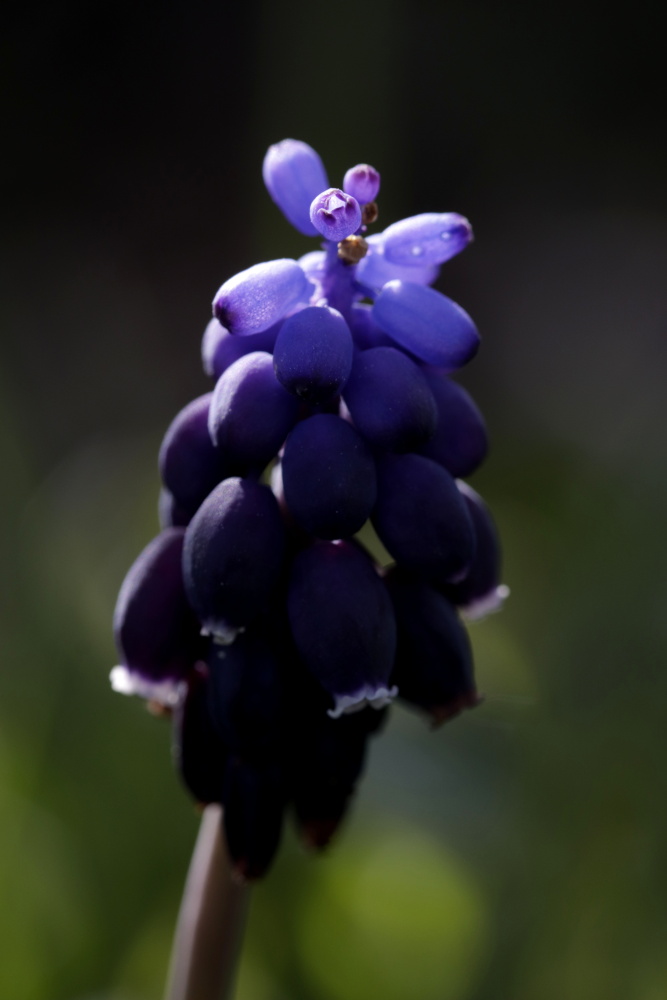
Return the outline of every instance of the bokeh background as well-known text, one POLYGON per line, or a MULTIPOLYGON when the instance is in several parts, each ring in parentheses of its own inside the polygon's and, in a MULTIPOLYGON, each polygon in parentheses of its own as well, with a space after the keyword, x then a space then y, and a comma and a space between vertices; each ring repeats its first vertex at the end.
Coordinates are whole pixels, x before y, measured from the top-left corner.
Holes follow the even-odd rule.
POLYGON ((663 97, 664 26, 647 0, 617 10, 590 0, 541 5, 513 0, 384 0, 337 6, 294 0, 291 4, 64 0, 57 4, 12 5, 3 17, 1 73, 3 207, 0 369, 0 995, 17 1000, 156 1000, 161 995, 178 901, 199 820, 170 769, 168 725, 108 690, 107 673, 115 661, 109 623, 118 587, 131 561, 156 531, 157 448, 174 413, 206 388, 198 347, 214 291, 229 275, 262 259, 298 255, 313 247, 287 225, 262 188, 260 166, 266 145, 288 136, 306 140, 321 152, 334 184, 354 162, 369 161, 383 172, 382 223, 427 210, 457 210, 472 219, 477 242, 445 267, 438 285, 473 314, 483 335, 482 352, 461 378, 487 415, 494 450, 472 483, 491 503, 504 539, 507 610, 472 629, 484 706, 433 734, 419 718, 398 708, 374 752, 353 814, 338 844, 322 859, 309 858, 288 829, 276 868, 254 893, 238 1000, 659 1000, 667 995, 666 555, 667 149, 663 97))

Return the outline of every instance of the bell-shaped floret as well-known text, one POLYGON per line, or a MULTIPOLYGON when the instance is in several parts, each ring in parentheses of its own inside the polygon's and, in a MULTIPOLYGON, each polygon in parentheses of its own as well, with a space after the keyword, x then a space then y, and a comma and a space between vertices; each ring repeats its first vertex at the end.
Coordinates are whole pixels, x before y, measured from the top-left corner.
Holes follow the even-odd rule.
POLYGON ((327 845, 344 817, 365 763, 368 738, 381 730, 388 716, 388 706, 377 710, 367 706, 358 711, 333 719, 325 711, 330 699, 316 680, 298 662, 290 674, 291 686, 286 746, 290 796, 293 800, 296 821, 305 844, 319 850, 327 845))
POLYGON ((319 194, 312 202, 310 209, 310 219, 317 231, 327 239, 336 242, 341 241, 356 232, 361 225, 361 210, 359 204, 354 197, 337 188, 330 188, 319 194))
POLYGON ((402 351, 392 347, 377 347, 358 353, 355 358, 351 374, 343 393, 343 399, 359 432, 375 447, 401 452, 410 450, 428 440, 434 433, 437 421, 436 401, 422 372, 402 351))
POLYGON ((311 416, 296 426, 287 439, 282 460, 282 485, 288 509, 301 528, 319 538, 334 539, 350 537, 361 528, 370 515, 376 499, 376 480, 375 465, 369 448, 357 431, 340 417, 329 414, 311 416))
POLYGON ((352 196, 362 205, 375 200, 380 190, 380 175, 377 170, 368 164, 359 164, 345 172, 343 188, 346 193, 352 196))
POLYGON ((127 694, 135 694, 169 706, 175 705, 183 693, 183 682, 203 651, 199 625, 186 597, 181 569, 181 557, 184 541, 184 528, 168 528, 159 534, 142 552, 129 570, 121 587, 114 612, 114 634, 121 661, 111 672, 111 682, 114 690, 127 694))
POLYGON ((365 763, 368 735, 356 722, 363 716, 379 717, 381 713, 365 708, 360 712, 334 720, 322 712, 302 714, 291 729, 292 747, 289 771, 291 792, 296 819, 301 835, 308 846, 317 849, 324 848, 330 841, 344 817, 365 763))
POLYGON ((324 306, 312 306, 295 313, 283 322, 274 347, 273 362, 276 375, 281 384, 290 392, 307 402, 315 404, 325 403, 339 393, 349 376, 352 365, 353 341, 348 325, 337 310, 324 306))
POLYGON ((371 519, 379 537, 389 552, 400 565, 422 575, 438 586, 461 579, 472 563, 474 552, 474 532, 469 512, 453 478, 439 465, 431 460, 414 454, 384 456, 377 462, 378 484, 378 498, 371 519))
POLYGON ((441 463, 453 477, 466 477, 472 474, 485 458, 488 450, 488 442, 485 424, 481 412, 465 389, 441 373, 426 367, 423 372, 436 401, 438 414, 436 430, 430 440, 416 449, 419 453, 441 463))
POLYGON ((235 753, 247 759, 261 760, 275 752, 279 744, 284 707, 283 688, 280 663, 273 649, 265 639, 250 632, 243 632, 231 645, 223 646, 213 642, 208 660, 209 672, 208 693, 210 713, 221 739, 235 753))
POLYGON ((211 319, 204 332, 201 350, 203 367, 206 374, 218 379, 223 372, 235 361, 246 354, 258 351, 272 352, 281 321, 261 333, 241 337, 233 335, 215 319, 211 319))
POLYGON ((228 750, 216 732, 207 705, 207 675, 205 666, 201 664, 189 676, 185 698, 176 707, 173 717, 173 757, 176 768, 185 786, 197 802, 205 804, 222 802, 225 771, 229 755, 228 750))
POLYGON ((459 481, 457 485, 466 503, 472 520, 476 541, 474 558, 466 576, 458 583, 445 588, 445 592, 452 602, 457 605, 468 620, 476 620, 500 609, 504 601, 509 595, 509 588, 501 583, 501 551, 497 530, 488 507, 476 491, 466 484, 459 481))
POLYGON ((370 705, 383 708, 396 694, 388 685, 395 649, 395 625, 391 603, 383 583, 368 556, 355 544, 339 542, 319 542, 296 556, 293 562, 288 595, 288 615, 295 644, 304 663, 335 701, 332 717, 370 705))
POLYGON ((211 438, 230 463, 239 471, 264 467, 276 454, 299 416, 299 400, 280 385, 275 375, 272 356, 265 352, 254 352, 238 359, 219 378, 214 391, 209 414, 209 430, 211 438))
POLYGON ((253 763, 238 757, 232 757, 227 765, 224 787, 224 826, 227 844, 236 876, 244 881, 251 881, 262 877, 270 866, 280 841, 286 793, 282 766, 277 762, 253 763))
POLYGON ((480 338, 473 321, 460 306, 436 290, 409 281, 391 280, 384 286, 373 307, 374 319, 395 341, 416 356, 429 364, 453 370, 462 366, 472 358, 478 350, 480 338))
POLYGON ((322 191, 328 187, 328 179, 322 162, 317 152, 304 142, 291 139, 287 139, 269 147, 264 159, 263 168, 263 179, 269 194, 291 224, 306 237, 319 235, 310 219, 310 206, 314 198, 322 191))
POLYGON ((464 708, 474 707, 480 700, 475 687, 471 646, 466 632, 453 605, 444 596, 401 569, 393 568, 387 576, 386 583, 393 602, 397 625, 397 653, 392 679, 399 687, 401 699, 422 709, 430 714, 436 725, 456 715, 464 708))
POLYGON ((202 624, 204 631, 223 643, 232 641, 238 632, 263 611, 280 574, 285 546, 284 531, 277 502, 269 488, 254 481, 232 477, 219 484, 204 502, 186 530, 183 552, 183 573, 187 595, 202 624))
POLYGON ((389 226, 381 236, 385 259, 389 262, 400 265, 409 266, 439 265, 450 259, 466 247, 473 238, 472 229, 467 219, 455 213, 426 213, 401 220, 389 226))
POLYGON ((380 291, 387 282, 394 280, 402 280, 424 285, 431 285, 438 276, 439 270, 438 265, 425 263, 420 265, 416 261, 414 266, 406 266, 389 261, 384 254, 384 249, 381 233, 366 237, 369 249, 366 255, 356 266, 355 277, 358 284, 374 294, 380 291))
POLYGON ((208 428, 209 410, 213 393, 207 393, 188 404, 173 420, 166 433, 160 449, 158 464, 163 483, 180 508, 191 517, 211 491, 230 471, 223 452, 212 443, 208 428))
POLYGON ((231 334, 245 336, 263 332, 287 315, 289 311, 301 302, 307 302, 312 292, 312 286, 303 270, 294 259, 279 259, 252 266, 231 278, 220 287, 213 301, 213 315, 231 334))

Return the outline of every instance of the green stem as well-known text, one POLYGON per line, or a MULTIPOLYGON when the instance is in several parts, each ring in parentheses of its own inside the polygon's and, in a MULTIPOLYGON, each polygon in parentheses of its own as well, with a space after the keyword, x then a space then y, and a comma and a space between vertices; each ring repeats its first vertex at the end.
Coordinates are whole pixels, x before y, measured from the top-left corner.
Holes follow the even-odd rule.
POLYGON ((165 1000, 231 1000, 237 962, 241 947, 248 904, 248 887, 234 881, 222 831, 222 811, 219 805, 208 805, 204 812, 184 891, 175 934, 165 1000))

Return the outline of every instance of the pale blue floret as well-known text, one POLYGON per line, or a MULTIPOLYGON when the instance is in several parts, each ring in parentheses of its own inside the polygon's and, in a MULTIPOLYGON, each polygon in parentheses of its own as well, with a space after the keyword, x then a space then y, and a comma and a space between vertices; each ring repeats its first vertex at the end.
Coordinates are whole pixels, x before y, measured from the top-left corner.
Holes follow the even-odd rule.
POLYGON ((424 361, 433 366, 454 370, 461 367, 475 355, 479 346, 479 335, 472 319, 458 304, 434 289, 406 281, 392 280, 383 287, 373 307, 373 317, 380 327, 399 344, 424 361))
POLYGON ((262 332, 281 319, 297 304, 308 301, 313 291, 313 287, 298 263, 290 259, 280 259, 255 265, 233 276, 220 287, 213 301, 213 314, 231 334, 248 335, 262 332))
POLYGON ((319 235, 310 218, 310 206, 314 198, 329 186, 327 175, 319 155, 305 142, 287 139, 270 147, 266 153, 263 165, 263 179, 270 196, 293 226, 305 236, 314 236, 319 235))
POLYGON ((410 266, 440 265, 465 248, 473 237, 471 224, 462 216, 455 213, 424 213, 419 215, 401 220, 389 226, 380 237, 386 261, 399 265, 410 266))

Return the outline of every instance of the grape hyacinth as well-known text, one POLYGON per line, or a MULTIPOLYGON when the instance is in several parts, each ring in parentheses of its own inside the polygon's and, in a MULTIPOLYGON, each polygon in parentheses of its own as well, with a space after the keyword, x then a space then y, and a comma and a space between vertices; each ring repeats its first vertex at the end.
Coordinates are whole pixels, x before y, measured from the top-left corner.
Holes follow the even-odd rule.
POLYGON ((347 170, 341 189, 331 188, 320 157, 305 143, 287 139, 268 149, 262 174, 272 200, 302 235, 320 239, 300 260, 282 259, 257 264, 224 281, 213 300, 213 315, 201 343, 204 371, 216 384, 184 408, 169 425, 160 452, 162 531, 139 556, 122 585, 113 622, 120 659, 111 676, 114 689, 142 696, 173 714, 176 764, 195 801, 222 804, 227 845, 238 878, 253 879, 264 875, 278 847, 284 814, 289 808, 305 842, 319 849, 327 844, 345 814, 361 773, 370 737, 377 733, 396 697, 427 715, 435 725, 478 703, 469 641, 462 617, 476 618, 499 607, 508 590, 500 582, 500 551, 495 525, 481 497, 460 479, 473 473, 488 452, 484 421, 472 398, 451 376, 476 355, 480 340, 475 324, 462 307, 431 286, 442 264, 473 240, 469 222, 457 213, 429 213, 398 221, 379 233, 368 233, 378 216, 379 172, 366 163, 347 170), (382 569, 357 534, 369 523, 395 563, 382 569))

